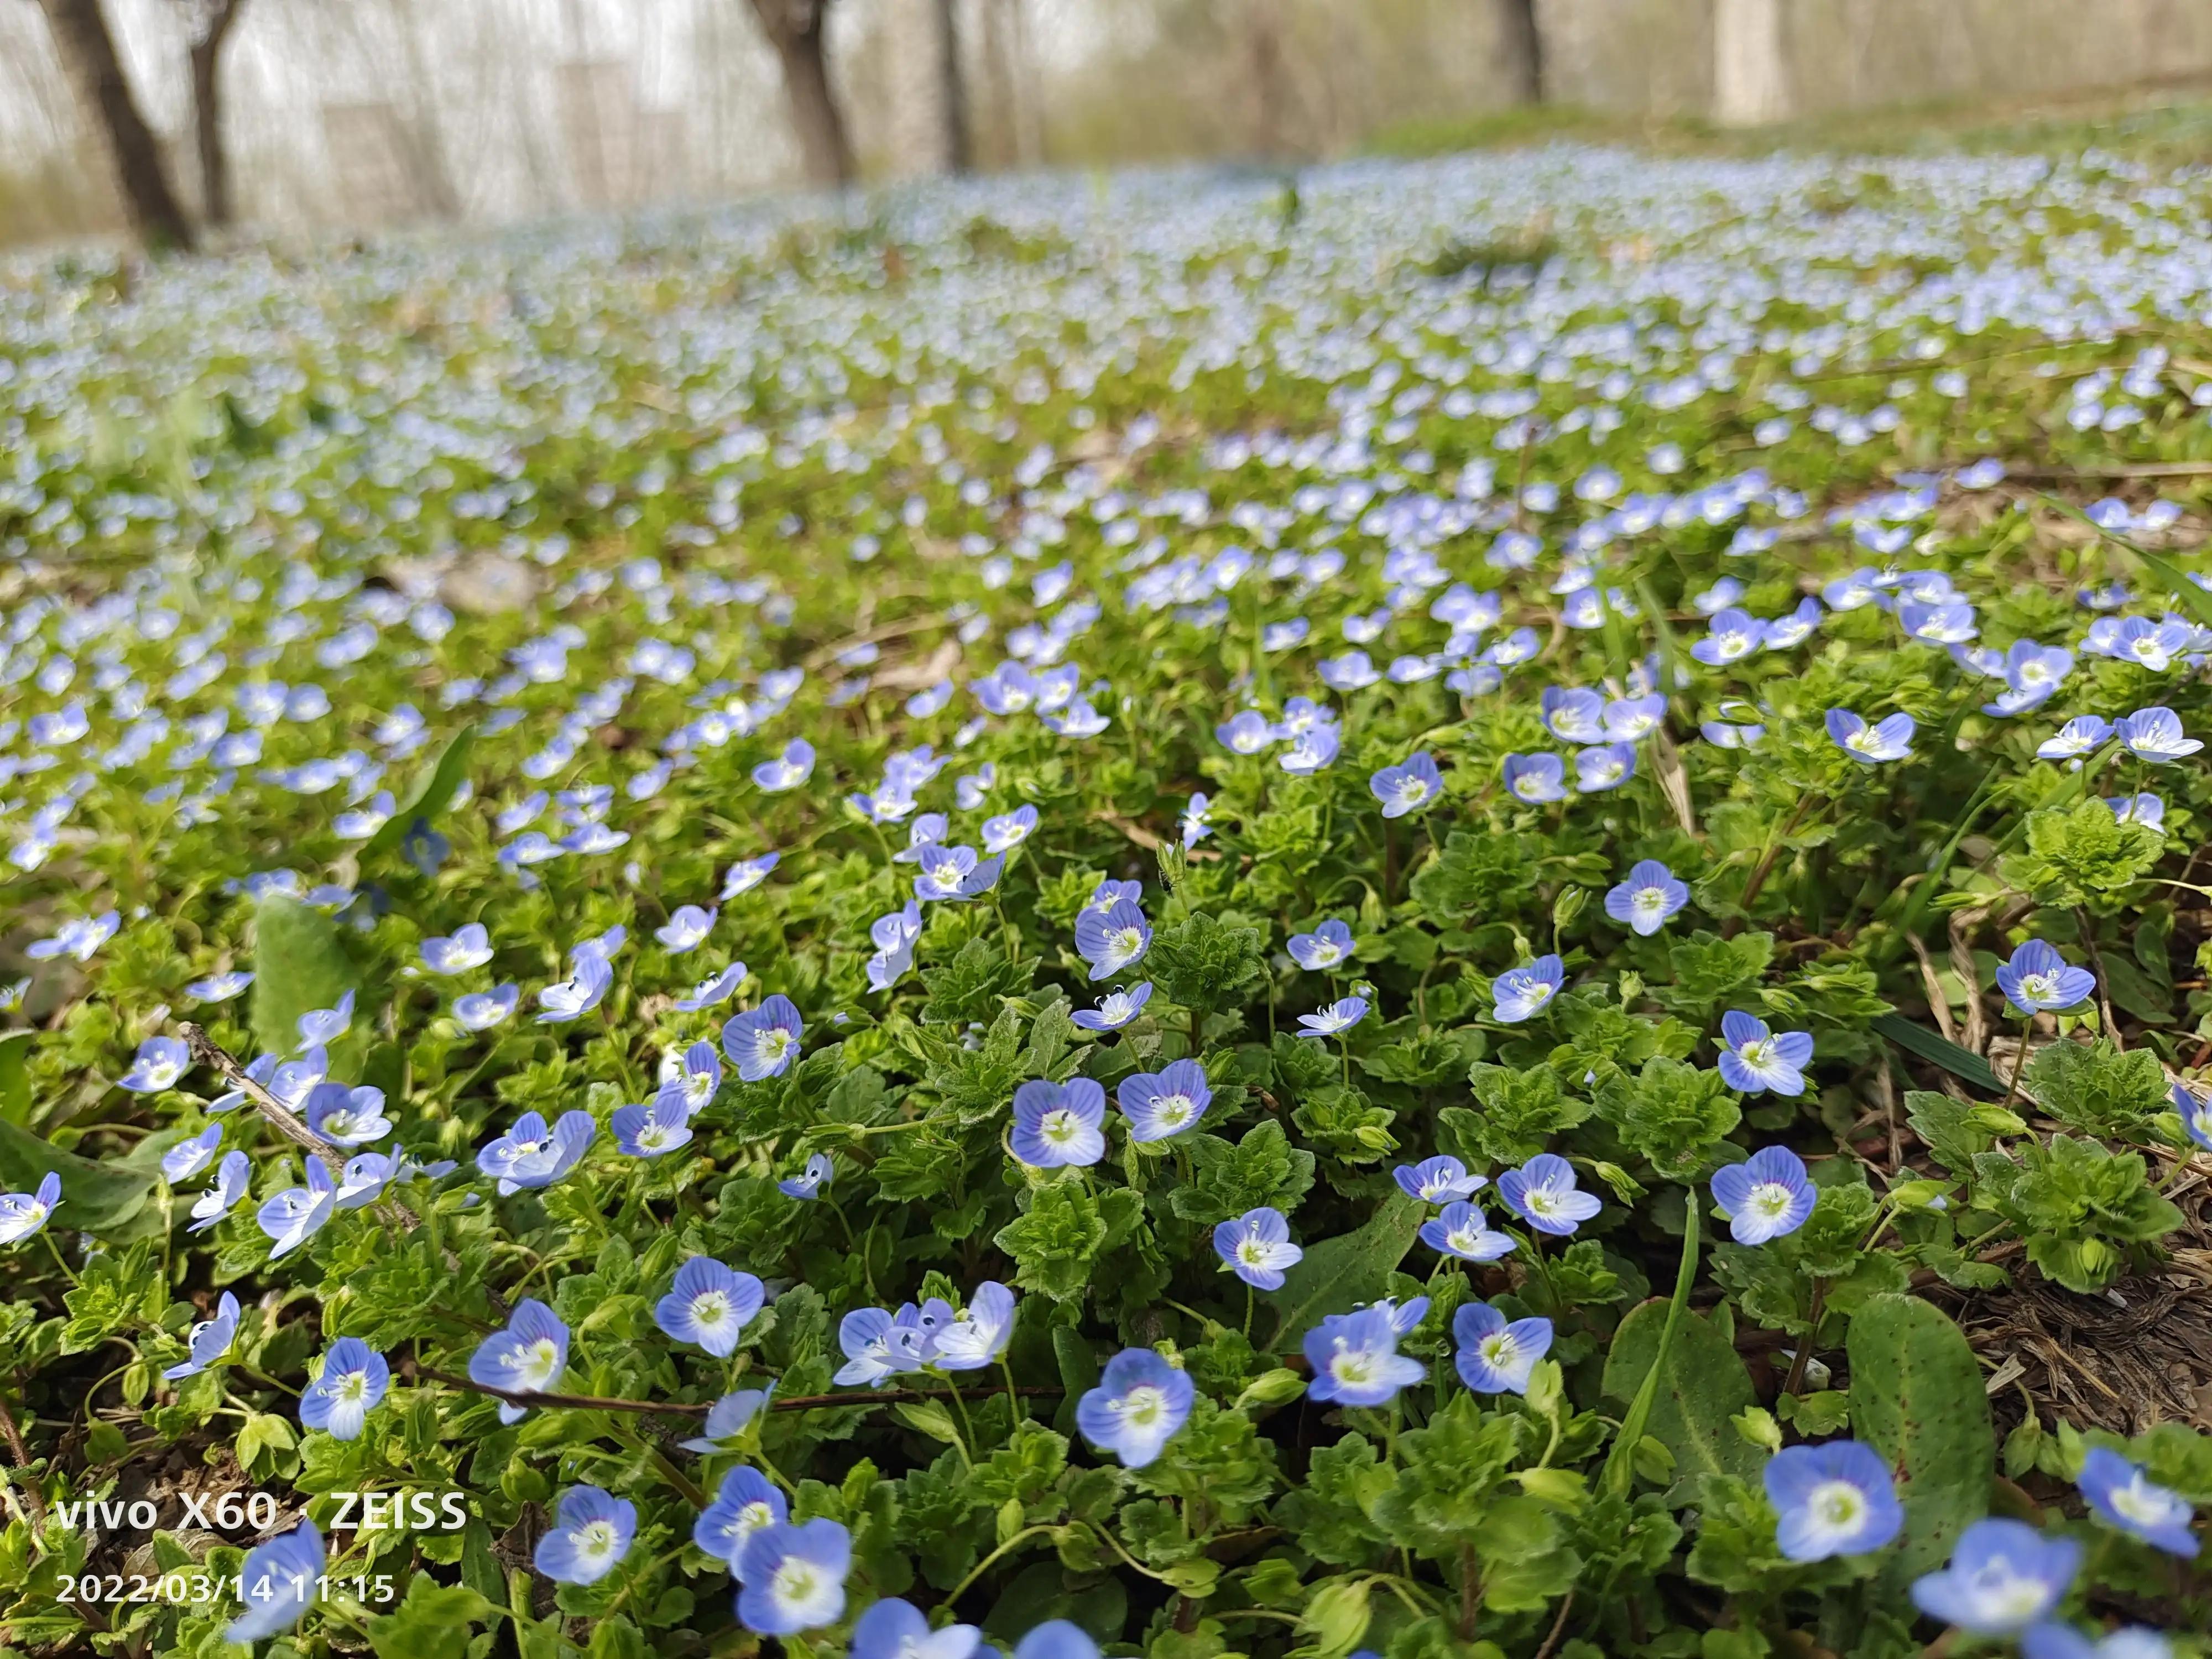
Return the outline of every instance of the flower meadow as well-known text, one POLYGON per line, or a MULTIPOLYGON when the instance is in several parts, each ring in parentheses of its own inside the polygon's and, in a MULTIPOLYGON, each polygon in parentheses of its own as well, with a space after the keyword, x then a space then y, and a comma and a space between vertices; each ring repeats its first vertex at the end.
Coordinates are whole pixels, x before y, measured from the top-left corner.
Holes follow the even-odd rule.
POLYGON ((2212 1503, 2212 910, 2207 872, 2212 319, 2207 181, 2099 157, 1714 162, 1562 149, 1304 174, 1051 179, 126 270, 82 259, 0 273, 0 810, 13 956, 0 1072, 0 1646, 23 1654, 817 1655, 871 1659, 1342 1658, 2190 1654, 2212 1618, 2197 1510, 2212 1503))

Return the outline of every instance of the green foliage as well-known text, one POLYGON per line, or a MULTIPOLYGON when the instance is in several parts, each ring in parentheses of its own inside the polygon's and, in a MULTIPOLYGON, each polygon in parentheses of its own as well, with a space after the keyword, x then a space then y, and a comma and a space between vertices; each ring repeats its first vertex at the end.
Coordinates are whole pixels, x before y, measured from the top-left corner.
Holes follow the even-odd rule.
POLYGON ((1965 1528, 1986 1512, 1996 1466, 1991 1417, 1980 1367, 1963 1334, 1942 1312, 1923 1300, 1887 1294, 1868 1302, 1851 1320, 1849 1340, 1850 1419, 1856 1434, 1890 1462, 1906 1516, 1894 1571, 1899 1578, 1940 1565, 1965 1528))

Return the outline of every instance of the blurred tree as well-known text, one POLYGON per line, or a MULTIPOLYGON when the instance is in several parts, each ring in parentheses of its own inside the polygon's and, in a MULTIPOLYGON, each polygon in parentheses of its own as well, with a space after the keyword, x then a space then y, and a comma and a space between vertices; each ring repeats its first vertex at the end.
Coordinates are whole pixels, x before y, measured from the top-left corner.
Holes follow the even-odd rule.
POLYGON ((1537 0, 1498 0, 1501 55, 1509 86, 1520 103, 1533 105, 1546 102, 1545 70, 1542 34, 1537 15, 1537 0))
POLYGON ((957 16, 958 0, 935 0, 940 79, 940 105, 945 130, 943 153, 948 172, 963 174, 973 169, 973 156, 969 130, 969 106, 957 16))
POLYGON ((98 0, 36 0, 46 16, 59 58, 88 118, 97 123, 111 155, 125 215, 132 230, 149 247, 189 249, 194 245, 192 233, 171 187, 158 142, 140 112, 98 0))
POLYGON ((750 0, 751 6, 778 57, 792 121, 808 181, 821 187, 836 187, 850 183, 854 176, 854 157, 843 118, 830 82, 823 34, 832 0, 750 0))
POLYGON ((203 218, 211 229, 228 227, 234 216, 228 155, 222 138, 220 74, 222 52, 230 31, 245 6, 245 0, 172 0, 187 11, 190 33, 190 65, 197 154, 200 170, 203 218))

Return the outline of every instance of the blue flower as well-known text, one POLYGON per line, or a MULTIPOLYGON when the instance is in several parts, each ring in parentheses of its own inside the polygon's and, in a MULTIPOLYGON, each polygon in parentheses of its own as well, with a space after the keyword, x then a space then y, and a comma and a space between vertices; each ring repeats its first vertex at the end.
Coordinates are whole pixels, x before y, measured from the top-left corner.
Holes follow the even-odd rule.
POLYGON ((2197 1145, 2207 1151, 2212 1151, 2212 1099, 2200 1097, 2182 1084, 2177 1083, 2171 1087, 2170 1097, 2181 1119, 2185 1131, 2197 1145))
POLYGON ((463 1028, 472 1032, 481 1031, 500 1024, 512 1016, 520 998, 519 985, 503 984, 489 993, 469 993, 456 999, 453 1009, 453 1017, 463 1028))
POLYGON ((696 1343, 715 1358, 726 1358, 735 1350, 744 1327, 759 1312, 765 1300, 763 1281, 751 1273, 735 1271, 713 1258, 694 1255, 678 1269, 671 1292, 656 1304, 654 1317, 659 1328, 676 1341, 696 1343))
POLYGON ((1066 1620, 1053 1620, 1039 1625, 1024 1636, 1015 1649, 1013 1659, 1100 1659, 1100 1650, 1095 1639, 1078 1626, 1066 1620))
POLYGON ((845 1316, 839 1326, 840 1346, 848 1362, 836 1373, 833 1381, 842 1388, 861 1383, 876 1388, 893 1376, 922 1369, 927 1358, 923 1350, 927 1338, 916 1310, 909 1304, 896 1315, 875 1308, 858 1310, 845 1316))
POLYGON ((697 1012, 720 1004, 733 994, 746 975, 746 964, 742 962, 734 962, 698 982, 686 997, 678 1000, 672 1006, 680 1012, 697 1012))
POLYGON ((1216 728, 1215 734, 1219 742, 1236 754, 1248 756, 1257 754, 1277 740, 1276 730, 1257 710, 1247 709, 1240 712, 1216 728))
POLYGON ((963 901, 978 896, 997 884, 1004 860, 995 857, 979 862, 975 849, 966 846, 949 847, 931 844, 921 848, 919 860, 922 872, 914 878, 913 890, 916 898, 922 901, 963 901))
POLYGON ((1500 1174, 1496 1185, 1498 1194, 1521 1218, 1539 1231, 1557 1236, 1572 1235, 1582 1223, 1597 1215, 1603 1206, 1595 1196, 1578 1190, 1573 1169, 1565 1158, 1553 1153, 1540 1153, 1519 1168, 1500 1174))
POLYGON ((1710 665, 1724 665, 1739 660, 1760 648, 1765 642, 1765 624, 1738 608, 1725 608, 1712 618, 1707 636, 1692 644, 1691 652, 1695 659, 1710 665))
POLYGON ((2105 798, 2107 805, 2112 807, 2118 821, 2140 823, 2155 830, 2162 830, 2165 805, 2163 799, 2156 793, 2145 792, 2124 796, 2105 798))
POLYGON ((1527 805, 1546 804, 1563 799, 1566 793, 1564 783, 1565 763, 1559 755, 1547 752, 1530 755, 1508 753, 1503 763, 1503 776, 1509 792, 1527 805))
POLYGON ((1129 1122, 1131 1139, 1143 1144, 1165 1139, 1196 1126, 1212 1100, 1205 1068, 1191 1059, 1171 1061, 1158 1073, 1133 1073, 1117 1085, 1117 1103, 1129 1122))
POLYGON ((1638 936, 1651 936, 1687 904, 1690 896, 1688 886, 1675 878, 1667 866, 1656 860, 1643 860, 1632 866, 1625 880, 1610 889, 1603 903, 1608 917, 1626 924, 1638 936))
POLYGON ((1382 816, 1387 819, 1403 817, 1432 802, 1442 792, 1441 775, 1434 760, 1427 751, 1417 751, 1401 765, 1380 769, 1370 777, 1370 792, 1382 805, 1382 816))
POLYGON ((1322 922, 1312 933, 1293 934, 1287 942, 1288 953, 1300 967, 1308 970, 1327 970, 1352 957, 1356 944, 1346 922, 1334 919, 1322 922))
POLYGON ((1768 1461, 1763 1477, 1767 1497, 1777 1515, 1777 1547, 1792 1561, 1813 1562, 1839 1555, 1863 1555, 1881 1549, 1897 1535, 1905 1520, 1888 1463, 1871 1448, 1854 1440, 1842 1440, 1818 1445, 1796 1445, 1778 1451, 1768 1461))
POLYGON ((728 1449, 727 1444, 746 1429, 769 1402, 775 1386, 772 1382, 766 1389, 734 1391, 719 1397, 708 1413, 701 1435, 678 1443, 684 1449, 708 1455, 728 1449))
POLYGON ((118 1086, 137 1093, 156 1093, 171 1088, 191 1066, 188 1045, 181 1039, 159 1036, 145 1039, 137 1051, 133 1065, 118 1081, 118 1086))
POLYGON ((1144 957, 1152 939, 1152 931, 1133 896, 1115 898, 1103 915, 1095 905, 1087 905, 1075 921, 1075 947, 1091 968, 1089 976, 1093 981, 1110 977, 1144 957))
POLYGON ((458 929, 453 936, 425 938, 420 945, 420 956, 426 969, 434 975, 448 975, 462 973, 489 963, 493 954, 486 927, 481 923, 469 923, 458 929))
POLYGON ((768 793, 787 792, 805 782, 813 770, 816 756, 812 745, 803 739, 793 739, 780 756, 754 766, 750 775, 756 785, 768 793))
POLYGON ((320 1598, 325 1558, 322 1537, 312 1521, 302 1520, 296 1528, 250 1550, 240 1570, 238 1583, 244 1611, 223 1631, 226 1642, 249 1644, 290 1628, 310 1605, 320 1598))
POLYGON ((734 861, 726 872, 723 885, 718 896, 720 901, 726 903, 759 885, 780 862, 781 853, 771 851, 751 859, 734 861))
POLYGON ((872 1603, 854 1624, 848 1644, 848 1659, 971 1659, 981 1640, 981 1632, 975 1626, 954 1624, 933 1631, 927 1617, 909 1602, 894 1596, 872 1603))
POLYGON ((1152 1463, 1188 1418, 1195 1395, 1192 1379, 1153 1349, 1128 1348, 1118 1352, 1105 1366, 1099 1384, 1085 1392, 1078 1402, 1076 1419, 1080 1433, 1093 1445, 1115 1455, 1126 1468, 1144 1468, 1152 1463))
POLYGON ((319 1158, 307 1158, 303 1186, 285 1189, 266 1200, 257 1212, 257 1224, 272 1242, 270 1261, 278 1260, 302 1245, 330 1221, 337 1208, 337 1185, 319 1158))
POLYGON ((1128 990, 1115 989, 1099 1000, 1096 1010, 1079 1010, 1072 1015, 1072 1023, 1079 1028, 1096 1031, 1117 1031, 1133 1021, 1152 995, 1153 985, 1146 981, 1128 990))
POLYGON ((1180 830, 1183 847, 1187 852, 1212 833, 1208 820, 1209 797, 1202 792, 1194 792, 1189 798, 1181 821, 1180 830))
POLYGON ((537 994, 542 1012, 537 1016, 538 1023, 564 1023, 574 1019, 598 1006, 612 983, 612 969, 605 957, 584 951, 572 957, 570 978, 542 988, 537 994))
MULTIPOLYGON (((515 1304, 506 1328, 486 1338, 471 1357, 468 1376, 481 1386, 510 1394, 530 1395, 550 1392, 565 1369, 569 1341, 569 1330, 546 1304, 532 1297, 515 1304)), ((513 1424, 526 1414, 528 1406, 502 1400, 498 1410, 501 1423, 513 1424)))
POLYGON ((337 1146, 351 1148, 370 1144, 391 1133, 393 1125, 383 1114, 384 1091, 372 1086, 350 1087, 343 1084, 326 1081, 316 1084, 307 1095, 304 1114, 311 1128, 325 1140, 337 1146))
POLYGON ((234 1293, 222 1291, 215 1318, 194 1323, 186 1340, 190 1356, 185 1360, 164 1370, 163 1378, 173 1382, 199 1373, 227 1355, 234 1339, 241 1310, 234 1293))
POLYGON ((1976 1635, 2012 1635, 2046 1617, 2064 1596, 2078 1569, 2082 1547, 2072 1538, 2046 1536, 2021 1521, 1986 1517, 1970 1525, 1960 1538, 1946 1568, 1919 1577, 1911 1587, 1911 1598, 1922 1613, 1976 1635))
POLYGON ((164 1152, 160 1163, 165 1178, 173 1185, 192 1178, 213 1161, 224 1133, 221 1124, 212 1124, 201 1132, 164 1152))
POLYGON ((2090 969, 2068 965, 2053 945, 2039 939, 2030 939, 2017 948, 2009 961, 1998 966, 1995 975, 1997 986, 2017 1012, 2025 1016, 2075 1007, 2087 1000, 2096 991, 2096 978, 2090 969))
POLYGON ((1389 1309, 1378 1305, 1325 1317, 1304 1338, 1304 1352, 1313 1371, 1309 1396, 1319 1402, 1335 1401, 1347 1407, 1370 1407, 1388 1403, 1403 1388, 1422 1381, 1426 1370, 1420 1362, 1396 1352, 1399 1334, 1389 1309))
POLYGON ((634 1504, 592 1485, 580 1485, 566 1491, 560 1498, 554 1526, 539 1539, 532 1559, 538 1571, 559 1583, 588 1585, 605 1578, 628 1554, 636 1531, 637 1514, 634 1504))
POLYGON ((349 1028, 356 1001, 356 993, 349 988, 332 1008, 312 1010, 300 1015, 296 1023, 298 1036, 297 1049, 302 1050, 334 1042, 343 1036, 349 1028))
POLYGON ((979 1285, 965 1311, 936 1332, 930 1344, 930 1364, 940 1371, 981 1370, 1001 1358, 1010 1338, 1017 1303, 1011 1291, 1003 1284, 988 1280, 979 1285))
POLYGON ((696 1115, 712 1103, 720 1085, 723 1073, 720 1058, 713 1044, 697 1040, 688 1046, 680 1056, 672 1054, 664 1059, 659 1096, 673 1097, 688 1115, 696 1115))
POLYGON ((1870 726, 1861 715, 1844 708, 1832 708, 1826 714, 1826 725, 1831 738, 1853 759, 1869 766, 1911 757, 1910 743, 1917 725, 1910 714, 1897 713, 1870 726))
POLYGON ((1258 1289, 1271 1291, 1282 1287, 1285 1271, 1303 1258, 1303 1249, 1290 1242, 1286 1219, 1278 1209, 1264 1206, 1250 1210, 1239 1218, 1218 1224, 1213 1233, 1213 1245, 1223 1264, 1245 1283, 1258 1289))
MULTIPOLYGON (((251 1164, 244 1152, 234 1151, 225 1154, 218 1164, 216 1182, 195 1201, 191 1212, 194 1219, 188 1230, 194 1234, 205 1231, 220 1221, 247 1191, 251 1179, 251 1164)), ((4 1218, 6 1200, 0 1200, 0 1242, 4 1242, 4 1218)))
POLYGON ((2036 750, 2038 759, 2070 759, 2087 755, 2111 738, 2114 729, 2111 721, 2097 715, 2082 715, 2067 720, 2056 735, 2045 740, 2036 750))
POLYGON ((781 1075, 789 1068, 799 1050, 805 1027, 800 1013, 788 998, 777 993, 769 996, 757 1008, 735 1015, 723 1026, 721 1042, 724 1054, 738 1068, 740 1079, 750 1082, 781 1075))
POLYGON ((1394 1181, 1407 1195, 1424 1203, 1439 1205, 1469 1198, 1488 1182, 1485 1176, 1469 1174, 1460 1158, 1444 1155, 1429 1158, 1417 1165, 1397 1165, 1393 1171, 1394 1181))
POLYGON ((1105 1144, 1102 1128, 1105 1109, 1104 1089, 1093 1079, 1078 1076, 1064 1085, 1033 1079, 1018 1086, 1013 1099, 1013 1124, 1010 1144, 1013 1155, 1024 1164, 1039 1169, 1094 1165, 1103 1155, 1105 1144))
POLYGON ((828 1154, 817 1152, 810 1155, 799 1176, 778 1181, 779 1190, 789 1197, 802 1200, 814 1200, 832 1179, 834 1173, 834 1163, 828 1154))
POLYGON ((2162 1635, 2144 1626, 2128 1626, 2094 1639, 2060 1622, 2047 1621, 2033 1625, 2021 1635, 2022 1659, 2174 1659, 2172 1644, 2162 1635))
POLYGON ((734 1571, 743 1587, 736 1599, 736 1616, 745 1627, 763 1635, 788 1636, 833 1624, 842 1616, 846 1602, 845 1582, 851 1565, 851 1534, 846 1527, 826 1517, 796 1524, 783 1520, 758 1528, 748 1535, 738 1555, 734 1571))
POLYGON ((2091 1508, 2106 1522, 2166 1553, 2185 1559, 2195 1559, 2200 1552, 2200 1542, 2192 1531, 2194 1507, 2177 1492, 2150 1481, 2140 1467, 2108 1448, 2096 1447, 2087 1451, 2076 1484, 2091 1508))
POLYGON ((1723 1016, 1723 1040, 1717 1065, 1727 1086, 1746 1095, 1770 1091, 1781 1096, 1800 1096, 1806 1087, 1802 1068, 1813 1059, 1814 1040, 1809 1032, 1771 1032, 1766 1023, 1747 1012, 1732 1009, 1723 1016))
POLYGON ((670 955, 687 953, 702 942, 713 927, 719 913, 716 908, 684 904, 672 912, 668 921, 655 930, 655 936, 670 955))
POLYGON ((1514 1238, 1503 1232, 1488 1229, 1481 1211, 1474 1205, 1461 1199, 1444 1205, 1438 1215, 1421 1224, 1419 1237, 1432 1249, 1456 1259, 1480 1262, 1498 1260, 1516 1249, 1514 1238))
POLYGON ((1540 696, 1540 719, 1550 733, 1563 743, 1596 744, 1607 740, 1604 722, 1605 699, 1599 692, 1587 689, 1547 686, 1540 696))
POLYGON ((1732 1236, 1738 1243, 1756 1246, 1798 1231, 1810 1215, 1817 1198, 1803 1161, 1785 1147, 1770 1146, 1753 1154, 1748 1160, 1717 1170, 1710 1183, 1714 1201, 1730 1220, 1732 1236))
POLYGON ((501 1196, 523 1188, 542 1188, 570 1172, 580 1163, 596 1133, 597 1125, 590 1113, 577 1109, 565 1113, 550 1131, 542 1115, 534 1111, 523 1114, 507 1135, 496 1139, 479 1152, 477 1161, 480 1172, 495 1179, 501 1196))
POLYGON ((1454 1315, 1452 1334, 1457 1346, 1455 1364, 1459 1376, 1473 1392, 1526 1394, 1534 1365, 1547 1353, 1554 1337, 1552 1321, 1535 1316, 1509 1322, 1504 1314, 1486 1302, 1463 1304, 1454 1315))
POLYGON ((2127 715, 2116 723, 2115 733, 2130 753, 2148 763, 2160 764, 2177 761, 2203 748, 2203 741, 2185 737, 2177 714, 2165 707, 2151 707, 2127 715))
POLYGON ((187 994, 200 1002, 217 1003, 234 1000, 252 983, 255 976, 251 971, 231 970, 189 983, 185 988, 187 994))
POLYGON ((1551 953, 1499 975, 1492 984, 1495 1018, 1503 1024, 1522 1023, 1546 1008, 1559 991, 1565 980, 1561 957, 1551 953))
POLYGON ((1300 1036, 1323 1038, 1337 1035, 1352 1028, 1369 1012, 1370 1005, 1364 998, 1349 995, 1316 1012, 1299 1016, 1300 1036))
POLYGON ((746 1540, 760 1528, 788 1520, 788 1504, 784 1496, 760 1471, 741 1465, 726 1472, 713 1500, 694 1522, 693 1540, 702 1551, 735 1567, 746 1540))
POLYGON ((1577 787, 1585 793, 1595 793, 1615 788, 1635 774, 1635 745, 1623 742, 1583 749, 1576 753, 1577 787))
POLYGON ((1039 821, 1038 809, 1033 805, 1024 805, 1013 811, 988 818, 981 827, 983 850, 990 854, 1002 854, 1010 851, 1027 839, 1039 821))
POLYGON ((681 1090, 672 1089, 661 1091, 651 1103, 625 1104, 611 1113, 611 1124, 619 1152, 627 1156, 649 1158, 662 1156, 690 1143, 695 1136, 689 1125, 690 1115, 681 1090))
POLYGON ((339 1441, 353 1441, 362 1433, 368 1413, 383 1400, 389 1386, 389 1368, 384 1358, 356 1337, 343 1337, 333 1342, 325 1354, 320 1374, 300 1395, 299 1415, 303 1426, 328 1431, 339 1441))

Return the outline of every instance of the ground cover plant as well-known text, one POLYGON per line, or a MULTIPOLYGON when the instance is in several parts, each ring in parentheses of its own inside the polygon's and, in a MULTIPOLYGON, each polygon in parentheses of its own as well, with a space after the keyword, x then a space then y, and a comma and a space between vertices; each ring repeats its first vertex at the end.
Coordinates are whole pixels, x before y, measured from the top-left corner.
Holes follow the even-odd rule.
POLYGON ((2206 180, 2106 158, 1663 162, 1565 148, 1540 155, 1252 177, 1026 182, 854 204, 126 270, 89 260, 9 267, 0 286, 4 823, 17 984, 0 1044, 0 1642, 21 1653, 738 1654, 1474 1656, 2189 1653, 2212 1613, 2193 1507, 2212 1502, 2212 1081, 2204 874, 2212 321, 2206 180))

